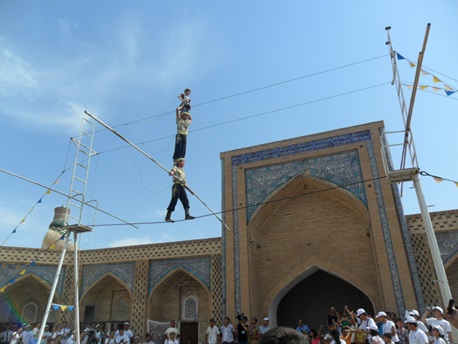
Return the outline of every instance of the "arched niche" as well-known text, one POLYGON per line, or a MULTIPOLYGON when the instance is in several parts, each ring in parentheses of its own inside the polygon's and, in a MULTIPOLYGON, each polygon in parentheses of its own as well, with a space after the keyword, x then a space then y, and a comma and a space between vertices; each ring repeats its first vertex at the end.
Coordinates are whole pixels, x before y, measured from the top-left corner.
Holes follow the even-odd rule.
POLYGON ((208 321, 212 316, 210 312, 211 308, 211 296, 207 287, 198 279, 188 272, 182 269, 176 269, 163 278, 161 282, 154 288, 150 296, 149 303, 148 319, 160 322, 166 322, 174 319, 181 322, 192 320, 198 322, 199 334, 199 342, 203 342, 205 338, 205 331, 208 325, 208 321), (191 300, 197 302, 194 306, 197 313, 195 319, 184 319, 186 300, 187 301, 191 300))
POLYGON ((339 277, 315 267, 305 273, 300 281, 293 286, 286 286, 276 297, 272 303, 272 308, 270 311, 278 326, 288 326, 293 327, 297 324, 297 320, 300 318, 311 328, 319 329, 321 325, 326 328, 327 322, 327 317, 332 306, 342 311, 345 305, 348 305, 350 309, 364 308, 370 314, 374 315, 374 307, 369 297, 358 288, 339 277))
POLYGON ((80 318, 84 323, 93 322, 121 322, 131 319, 132 303, 132 296, 123 282, 110 273, 104 276, 89 288, 87 290, 81 299, 80 314, 80 318))

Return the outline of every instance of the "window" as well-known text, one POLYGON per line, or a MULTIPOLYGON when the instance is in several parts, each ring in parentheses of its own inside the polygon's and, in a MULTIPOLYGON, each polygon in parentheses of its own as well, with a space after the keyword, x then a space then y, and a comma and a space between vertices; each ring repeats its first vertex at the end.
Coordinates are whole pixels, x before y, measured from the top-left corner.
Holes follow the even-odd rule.
POLYGON ((36 322, 37 314, 38 307, 37 307, 36 303, 32 302, 28 302, 23 308, 23 320, 28 323, 32 323, 36 322))
POLYGON ((194 296, 190 296, 184 300, 183 307, 183 319, 186 320, 197 320, 198 318, 198 303, 195 297, 194 296))

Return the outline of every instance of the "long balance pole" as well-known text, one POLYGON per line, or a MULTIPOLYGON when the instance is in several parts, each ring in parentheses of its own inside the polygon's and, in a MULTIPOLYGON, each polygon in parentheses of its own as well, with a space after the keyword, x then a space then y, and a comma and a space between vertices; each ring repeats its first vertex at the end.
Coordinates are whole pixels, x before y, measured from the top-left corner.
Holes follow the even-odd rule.
MULTIPOLYGON (((87 111, 83 112, 96 121, 110 131, 141 153, 161 168, 169 175, 169 170, 148 154, 129 140, 120 134, 108 125, 87 111)), ((224 221, 216 215, 216 213, 193 191, 185 184, 185 188, 189 190, 191 194, 195 196, 217 219, 225 226, 227 230, 231 230, 224 221)), ((175 176, 172 177, 176 178, 175 176)))

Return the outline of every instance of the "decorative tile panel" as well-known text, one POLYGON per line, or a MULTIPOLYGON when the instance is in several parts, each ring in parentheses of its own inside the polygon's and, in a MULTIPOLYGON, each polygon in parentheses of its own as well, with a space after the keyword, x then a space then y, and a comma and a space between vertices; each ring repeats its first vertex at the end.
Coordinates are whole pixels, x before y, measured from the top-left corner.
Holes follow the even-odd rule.
MULTIPOLYGON (((21 279, 25 276, 29 275, 38 277, 42 280, 48 283, 51 290, 57 270, 57 266, 39 265, 29 266, 26 270, 24 275, 17 276, 19 271, 23 270, 25 266, 21 264, 16 264, 0 263, 0 287, 10 283, 11 279, 16 276, 16 280, 21 279)), ((61 298, 63 289, 63 283, 65 276, 66 271, 64 265, 61 270, 60 276, 56 287, 56 291, 57 295, 61 298)))
POLYGON ((82 289, 80 294, 83 295, 87 288, 95 284, 99 280, 109 273, 113 274, 115 276, 124 282, 125 286, 133 293, 134 282, 135 264, 133 261, 128 263, 110 264, 88 265, 84 266, 83 271, 82 289))
POLYGON ((358 154, 356 150, 326 156, 279 164, 245 170, 246 186, 247 222, 248 222, 258 207, 267 200, 270 195, 298 175, 304 174, 306 170, 315 178, 327 181, 343 188, 353 194, 367 206, 367 201, 358 154))
POLYGON ((150 263, 150 267, 148 295, 151 295, 151 293, 158 284, 171 272, 177 269, 182 269, 202 282, 209 290, 211 286, 211 257, 204 257, 202 258, 174 259, 164 260, 155 260, 150 263))

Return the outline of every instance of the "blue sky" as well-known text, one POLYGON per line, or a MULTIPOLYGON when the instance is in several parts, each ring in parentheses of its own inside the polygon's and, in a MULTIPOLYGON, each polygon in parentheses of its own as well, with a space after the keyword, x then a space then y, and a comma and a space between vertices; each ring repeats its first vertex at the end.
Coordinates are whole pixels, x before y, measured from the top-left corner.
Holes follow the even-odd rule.
MULTIPOLYGON (((221 173, 220 152, 381 120, 389 131, 402 129, 402 119, 395 88, 389 84, 392 78, 385 27, 390 25, 394 48, 403 56, 415 61, 422 46, 427 22, 432 24, 423 67, 456 89, 458 85, 458 46, 456 42, 458 2, 451 1, 344 1, 252 1, 248 2, 208 1, 191 2, 171 1, 1 1, 0 6, 0 118, 1 168, 50 186, 64 169, 68 169, 54 188, 68 194, 74 155, 70 138, 77 135, 85 109, 112 126, 165 166, 171 167, 175 129, 174 110, 178 103, 177 95, 186 87, 192 88, 193 121, 189 135, 186 171, 189 185, 215 211, 221 211, 221 173), (217 101, 211 101, 278 83, 282 84, 217 101), (291 109, 256 115, 287 107, 291 109)), ((100 208, 130 222, 162 222, 170 197, 171 179, 157 166, 108 131, 97 131, 93 149, 100 153, 92 159, 86 199, 97 199, 100 208)), ((443 91, 434 92, 429 88, 417 93, 412 125, 421 170, 457 181, 456 129, 458 125, 458 93, 446 97, 443 91)), ((4 240, 36 204, 34 209, 8 240, 7 246, 39 247, 53 215, 53 208, 66 203, 66 198, 53 192, 41 198, 46 190, 0 172, 0 242, 4 240)), ((86 249, 215 237, 221 234, 221 225, 212 215, 192 221, 143 225, 138 229, 127 226, 100 226, 82 237, 81 248, 86 249)), ((451 182, 438 183, 424 176, 421 180, 426 200, 432 211, 457 209, 458 188, 451 182)), ((403 204, 406 214, 420 213, 415 193, 407 183, 404 188, 403 204)), ((404 61, 398 61, 401 79, 412 84, 415 70, 404 61)), ((192 214, 198 216, 208 214, 208 210, 190 195, 192 214)), ((111 224, 120 222, 99 212, 96 224, 111 224)), ((433 85, 431 74, 421 78, 420 85, 433 85)), ((83 223, 92 223, 94 212, 86 211, 83 223)), ((179 204, 173 218, 182 219, 183 212, 179 204)), ((405 88, 406 102, 412 92, 405 88)))

